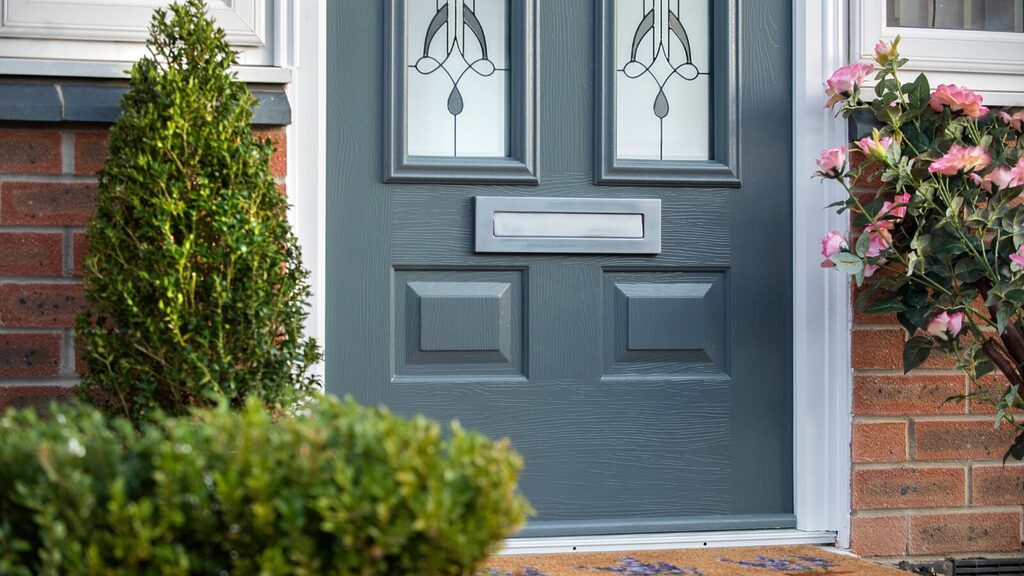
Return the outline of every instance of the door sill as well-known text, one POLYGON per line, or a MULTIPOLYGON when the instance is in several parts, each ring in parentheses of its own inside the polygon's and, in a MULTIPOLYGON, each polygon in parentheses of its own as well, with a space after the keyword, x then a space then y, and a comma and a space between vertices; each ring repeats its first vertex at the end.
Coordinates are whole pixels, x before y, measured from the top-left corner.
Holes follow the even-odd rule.
POLYGON ((618 551, 752 546, 814 544, 834 545, 837 533, 830 531, 803 531, 795 529, 776 529, 772 530, 750 530, 611 535, 571 537, 513 538, 506 540, 499 555, 618 551))

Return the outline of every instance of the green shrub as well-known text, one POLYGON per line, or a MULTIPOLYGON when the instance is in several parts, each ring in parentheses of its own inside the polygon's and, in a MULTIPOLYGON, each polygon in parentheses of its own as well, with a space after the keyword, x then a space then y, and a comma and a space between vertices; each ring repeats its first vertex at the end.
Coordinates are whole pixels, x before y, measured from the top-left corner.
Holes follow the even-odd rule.
POLYGON ((275 574, 316 575, 471 574, 497 542, 519 526, 530 508, 515 487, 521 461, 504 440, 496 443, 453 425, 447 440, 438 425, 422 418, 405 420, 380 409, 364 409, 326 396, 311 401, 307 411, 277 420, 253 400, 242 411, 222 407, 139 427, 124 419, 108 419, 91 407, 55 407, 52 419, 42 422, 33 412, 12 410, 0 417, 0 552, 0 574, 84 575, 275 574))
POLYGON ((110 134, 110 157, 100 174, 96 218, 90 225, 91 255, 86 262, 86 293, 91 309, 78 320, 87 368, 83 389, 104 410, 142 420, 159 410, 179 416, 192 406, 210 406, 224 396, 236 407, 253 395, 272 407, 288 405, 317 385, 307 371, 320 358, 317 345, 302 335, 308 289, 298 245, 287 220, 287 201, 277 190, 268 166, 273 145, 251 134, 250 121, 255 100, 229 69, 236 57, 219 28, 206 16, 202 0, 188 0, 155 13, 148 45, 152 55, 134 64, 121 115, 110 134))

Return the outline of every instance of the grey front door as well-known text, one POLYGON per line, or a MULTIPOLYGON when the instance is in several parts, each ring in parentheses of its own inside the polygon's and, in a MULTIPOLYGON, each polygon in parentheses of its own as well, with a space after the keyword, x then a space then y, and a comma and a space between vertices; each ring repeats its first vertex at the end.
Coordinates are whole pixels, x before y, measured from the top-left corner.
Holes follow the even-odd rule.
POLYGON ((780 0, 346 0, 328 4, 327 388, 330 392, 463 425, 511 440, 526 460, 521 486, 538 512, 522 536, 793 527, 791 373, 791 39, 789 2, 780 0), (637 212, 635 199, 661 201, 658 214, 637 212), (546 205, 546 198, 577 199, 546 205))

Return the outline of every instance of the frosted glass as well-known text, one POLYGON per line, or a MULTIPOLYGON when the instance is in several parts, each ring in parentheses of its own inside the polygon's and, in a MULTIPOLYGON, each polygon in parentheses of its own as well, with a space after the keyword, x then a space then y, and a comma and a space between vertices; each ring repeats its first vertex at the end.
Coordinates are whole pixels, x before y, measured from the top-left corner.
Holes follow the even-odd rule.
POLYGON ((509 77, 509 0, 406 0, 406 47, 409 66, 406 73, 406 122, 408 154, 418 156, 461 157, 505 157, 509 155, 510 92, 509 77))
POLYGON ((683 160, 708 160, 711 152, 710 5, 709 0, 615 0, 615 32, 616 156, 623 159, 683 160))

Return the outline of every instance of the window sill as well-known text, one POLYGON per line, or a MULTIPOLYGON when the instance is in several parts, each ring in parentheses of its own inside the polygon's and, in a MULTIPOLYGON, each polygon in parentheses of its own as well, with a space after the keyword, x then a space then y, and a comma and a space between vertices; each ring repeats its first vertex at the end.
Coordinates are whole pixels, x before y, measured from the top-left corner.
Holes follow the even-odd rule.
MULTIPOLYGON (((20 58, 0 58, 0 76, 35 76, 85 78, 126 79, 133 62, 52 60, 20 58)), ((251 66, 238 66, 232 69, 237 72, 239 80, 248 83, 271 84, 287 84, 293 82, 294 70, 289 67, 251 66)))
MULTIPOLYGON (((75 122, 112 123, 119 117, 121 97, 128 90, 125 81, 95 80, 91 81, 59 78, 33 79, 0 77, 0 122, 75 122)), ((252 93, 258 102, 254 109, 252 124, 266 126, 283 126, 291 123, 291 110, 286 93, 279 87, 252 88, 252 93)))

